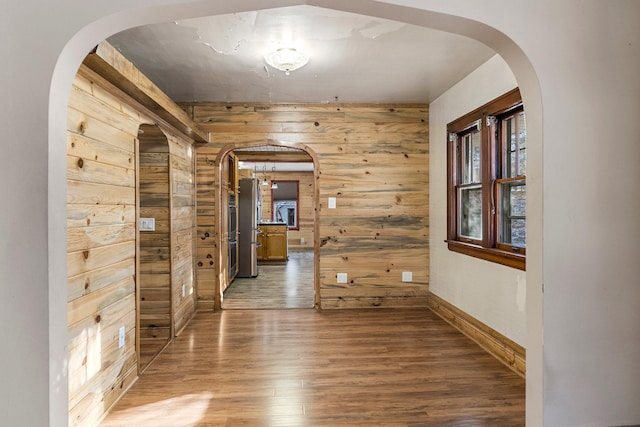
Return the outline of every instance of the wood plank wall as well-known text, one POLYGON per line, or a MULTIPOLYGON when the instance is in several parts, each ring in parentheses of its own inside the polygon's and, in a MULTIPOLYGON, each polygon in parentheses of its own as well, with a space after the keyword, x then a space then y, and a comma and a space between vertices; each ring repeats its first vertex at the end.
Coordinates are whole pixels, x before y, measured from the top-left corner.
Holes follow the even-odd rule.
MULTIPOLYGON (((136 295, 135 290, 136 260, 136 144, 140 124, 157 122, 153 113, 133 101, 83 65, 75 79, 70 95, 67 126, 67 195, 68 259, 69 395, 69 425, 96 425, 103 415, 134 381, 138 374, 138 356, 136 352, 136 295), (118 330, 123 325, 126 330, 125 346, 118 348, 118 330)), ((180 263, 193 262, 193 250, 176 248, 183 237, 172 239, 172 260, 174 275, 180 270, 180 263)), ((179 145, 185 154, 190 150, 192 141, 177 133, 169 138, 170 146, 179 145)), ((193 184, 193 167, 189 173, 181 160, 172 164, 174 178, 187 171, 193 184)), ((172 198, 184 196, 193 200, 193 190, 181 187, 173 189, 172 198)), ((176 212, 172 212, 172 221, 181 222, 176 212)), ((174 293, 179 283, 172 283, 174 293)), ((185 319, 191 316, 185 308, 185 319)), ((193 211, 194 201, 188 204, 193 211)), ((171 133, 171 129, 162 129, 166 133, 171 133)))
POLYGON ((171 321, 171 243, 169 177, 169 146, 166 136, 155 126, 144 125, 140 127, 145 131, 139 136, 139 217, 144 218, 155 218, 155 231, 140 231, 139 237, 140 257, 139 261, 140 275, 139 293, 140 291, 139 314, 140 329, 139 355, 140 365, 143 370, 172 338, 171 321))
POLYGON ((195 164, 194 151, 191 142, 168 134, 170 155, 171 197, 172 215, 171 219, 172 277, 172 291, 174 326, 174 331, 179 334, 196 312, 195 267, 195 253, 196 249, 195 238, 196 216, 195 179, 195 164))
POLYGON ((220 149, 256 146, 282 141, 299 146, 305 146, 316 153, 319 163, 317 174, 320 196, 319 207, 319 256, 321 308, 388 306, 426 306, 428 285, 428 105, 301 104, 297 105, 197 103, 184 106, 198 124, 212 134, 213 142, 197 147, 198 179, 198 277, 199 309, 212 308, 216 282, 215 265, 201 258, 211 255, 215 258, 216 159, 220 149), (338 272, 348 273, 348 284, 338 284, 335 277, 338 272), (337 209, 327 209, 327 197, 337 197, 337 209), (413 272, 413 282, 407 283, 401 281, 403 271, 413 272))
MULTIPOLYGON (((273 180, 294 181, 298 181, 298 192, 299 230, 288 230, 288 240, 289 248, 306 248, 313 249, 314 227, 314 211, 313 207, 314 199, 314 190, 313 186, 314 176, 313 172, 274 172, 267 172, 266 175, 269 182, 273 180), (301 238, 305 240, 301 244, 301 238)), ((260 186, 262 198, 262 221, 271 221, 272 215, 272 196, 270 186, 260 186)))

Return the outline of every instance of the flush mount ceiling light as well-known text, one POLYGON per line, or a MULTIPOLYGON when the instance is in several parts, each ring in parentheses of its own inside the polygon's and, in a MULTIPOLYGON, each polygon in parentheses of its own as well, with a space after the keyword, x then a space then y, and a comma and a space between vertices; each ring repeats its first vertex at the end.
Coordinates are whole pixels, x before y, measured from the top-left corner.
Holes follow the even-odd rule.
POLYGON ((302 52, 294 48, 280 48, 275 51, 265 55, 265 61, 272 67, 285 72, 285 75, 290 75, 290 72, 298 69, 307 64, 309 60, 309 56, 302 52))

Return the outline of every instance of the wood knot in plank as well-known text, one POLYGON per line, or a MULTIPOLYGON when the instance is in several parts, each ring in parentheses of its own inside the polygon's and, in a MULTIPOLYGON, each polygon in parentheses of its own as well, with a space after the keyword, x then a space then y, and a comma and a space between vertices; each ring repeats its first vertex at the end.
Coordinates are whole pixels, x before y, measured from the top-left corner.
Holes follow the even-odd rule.
POLYGON ((99 314, 94 318, 95 322, 96 323, 100 323, 101 321, 101 315, 99 314))
POLYGON ((90 253, 89 250, 85 250, 84 252, 83 250, 83 256, 85 260, 87 260, 89 256, 90 253))
POLYGON ((82 158, 79 158, 77 162, 77 164, 78 168, 82 169, 84 165, 84 162, 82 158))

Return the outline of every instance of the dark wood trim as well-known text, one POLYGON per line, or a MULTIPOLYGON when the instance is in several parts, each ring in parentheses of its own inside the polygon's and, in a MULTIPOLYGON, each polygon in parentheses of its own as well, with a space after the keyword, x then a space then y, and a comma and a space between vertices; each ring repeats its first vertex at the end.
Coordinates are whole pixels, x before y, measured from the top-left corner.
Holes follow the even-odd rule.
POLYGON ((447 240, 455 240, 457 236, 457 218, 456 214, 457 210, 457 196, 455 186, 455 178, 458 174, 457 167, 457 161, 454 161, 458 151, 456 147, 457 143, 457 136, 456 138, 456 142, 449 141, 449 130, 448 128, 447 141, 447 204, 447 240))
MULTIPOLYGON (((500 115, 522 103, 519 88, 515 88, 480 107, 451 122, 447 126, 450 132, 459 133, 472 126, 474 122, 481 119, 486 115, 500 115), (490 105, 491 110, 488 109, 490 105)), ((485 127, 485 123, 481 124, 485 127)))
POLYGON ((432 293, 430 293, 427 298, 428 307, 436 314, 453 326, 476 343, 490 354, 523 378, 526 378, 526 350, 521 346, 463 311, 432 293))
POLYGON ((481 137, 483 146, 482 151, 482 190, 483 220, 482 218, 483 232, 482 240, 484 248, 491 248, 495 246, 496 242, 496 220, 495 222, 497 208, 495 207, 494 176, 497 165, 496 153, 492 141, 494 136, 490 133, 494 130, 493 126, 487 125, 487 116, 483 114, 483 119, 481 137))
POLYGON ((521 253, 514 253, 495 248, 486 248, 480 245, 472 244, 454 240, 447 240, 448 248, 449 250, 477 258, 497 263, 503 265, 521 270, 526 271, 526 258, 524 249, 521 253))
POLYGON ((493 126, 487 124, 487 116, 498 116, 523 107, 519 89, 516 88, 461 117, 451 122, 447 126, 447 241, 449 250, 522 270, 526 270, 526 249, 519 249, 507 250, 503 247, 499 247, 496 237, 497 225, 496 187, 495 173, 500 161, 497 157, 496 148, 493 143, 493 126), (482 179, 482 239, 477 241, 463 239, 458 236, 458 198, 457 189, 459 154, 459 135, 474 127, 480 120, 482 155, 481 159, 482 179), (457 134, 456 141, 450 141, 449 134, 457 134))

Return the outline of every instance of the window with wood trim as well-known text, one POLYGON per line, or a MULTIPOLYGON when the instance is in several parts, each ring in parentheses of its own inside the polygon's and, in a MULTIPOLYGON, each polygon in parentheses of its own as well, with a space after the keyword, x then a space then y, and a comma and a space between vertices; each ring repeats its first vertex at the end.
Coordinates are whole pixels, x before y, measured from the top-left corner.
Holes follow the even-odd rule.
POLYGON ((515 89, 448 124, 448 246, 450 250, 520 269, 525 271, 526 263, 526 134, 525 115, 519 90, 515 89))

